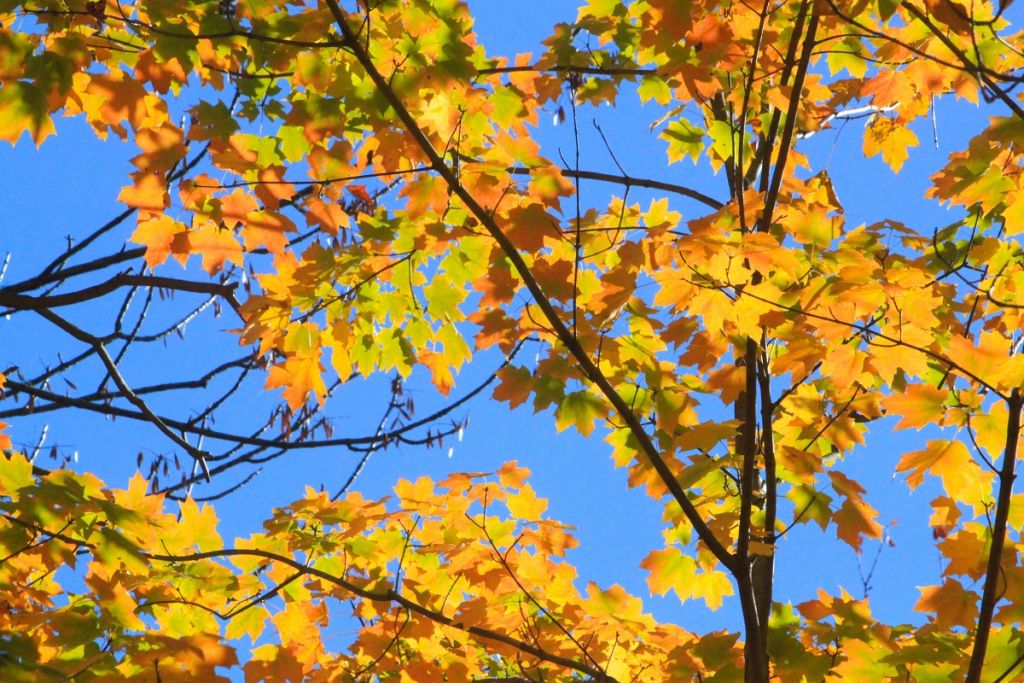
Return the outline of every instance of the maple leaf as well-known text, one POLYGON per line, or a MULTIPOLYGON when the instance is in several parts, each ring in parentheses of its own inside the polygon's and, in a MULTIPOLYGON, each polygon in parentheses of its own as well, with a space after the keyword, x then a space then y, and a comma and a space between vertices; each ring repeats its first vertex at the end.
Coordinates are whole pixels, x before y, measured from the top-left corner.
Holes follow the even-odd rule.
POLYGON ((945 403, 949 394, 947 389, 920 384, 914 384, 909 386, 902 393, 895 393, 883 399, 883 405, 887 411, 898 414, 901 418, 895 429, 915 427, 919 429, 931 424, 942 424, 941 418, 945 415, 945 403))
POLYGON ((834 514, 832 519, 836 526, 837 537, 847 543, 856 551, 860 551, 863 538, 882 538, 883 527, 876 521, 879 512, 863 500, 864 488, 838 471, 830 471, 828 474, 836 491, 846 497, 839 511, 834 514))
POLYGON ((296 231, 296 227, 292 221, 279 213, 267 210, 255 210, 246 214, 242 232, 245 247, 246 251, 252 251, 264 245, 271 253, 278 254, 282 253, 288 244, 288 240, 284 233, 296 231))
POLYGON ((191 252, 202 256, 202 266, 209 274, 213 275, 221 270, 225 261, 229 261, 241 267, 243 261, 243 250, 241 245, 230 230, 218 226, 212 223, 207 223, 196 229, 189 231, 187 236, 191 252))
POLYGON ((899 171, 908 157, 908 147, 918 147, 919 143, 915 134, 908 128, 897 120, 886 117, 876 117, 865 130, 864 141, 864 152, 866 156, 871 157, 881 154, 884 162, 895 172, 899 171))
POLYGON ((562 398, 556 411, 556 427, 560 432, 570 426, 574 426, 584 436, 589 436, 594 429, 596 420, 603 419, 607 411, 604 401, 588 392, 582 391, 568 393, 562 398))
POLYGON ((958 626, 969 628, 974 622, 977 616, 978 608, 978 595, 970 591, 966 591, 961 583, 954 579, 948 579, 940 586, 931 586, 920 588, 921 597, 914 607, 915 611, 924 612, 934 614, 933 623, 942 627, 951 627, 958 626))
POLYGON ((170 204, 165 183, 159 176, 148 173, 142 173, 134 185, 124 187, 118 196, 118 200, 129 206, 140 209, 140 216, 159 215, 170 204))
POLYGON ((327 391, 323 379, 323 367, 319 360, 319 353, 306 355, 297 355, 270 367, 264 388, 269 389, 284 387, 283 396, 292 409, 297 409, 305 403, 310 391, 318 401, 322 401, 327 391))
POLYGON ((694 559, 684 554, 674 547, 669 547, 665 549, 653 551, 641 563, 641 567, 649 571, 647 582, 650 589, 655 595, 663 595, 669 590, 674 590, 681 600, 687 600, 691 595, 691 584, 696 571, 696 563, 694 559))
POLYGON ((195 545, 201 551, 217 550, 223 547, 222 540, 216 530, 219 521, 213 508, 209 505, 205 504, 200 508, 191 497, 180 503, 181 525, 186 543, 195 545))
MULTIPOLYGON (((6 496, 10 496, 13 500, 17 500, 19 490, 33 485, 34 481, 32 474, 32 464, 23 454, 15 452, 3 455, 3 465, 0 469, 0 490, 6 496)), ((4 423, 5 428, 8 423, 4 423)))
POLYGON ((896 466, 896 472, 907 472, 907 483, 912 489, 920 486, 926 473, 940 477, 948 495, 955 496, 962 500, 975 501, 986 492, 993 473, 981 469, 974 460, 964 444, 957 440, 930 440, 925 449, 908 453, 902 457, 896 466))
POLYGON ((585 607, 596 616, 609 616, 620 620, 647 623, 651 622, 650 617, 643 613, 642 602, 637 598, 630 595, 620 586, 616 584, 605 590, 600 589, 596 584, 590 583, 587 588, 588 597, 584 602, 585 607))
POLYGON ((226 227, 232 229, 245 223, 250 212, 258 211, 259 206, 255 198, 239 189, 235 189, 232 193, 219 199, 220 209, 220 215, 226 227))
POLYGON ((140 223, 135 231, 129 239, 134 242, 145 245, 146 249, 145 259, 148 266, 154 268, 164 263, 169 255, 173 254, 186 259, 191 248, 190 237, 186 226, 162 214, 140 223))
POLYGON ((38 146, 48 137, 56 132, 46 100, 46 94, 30 83, 17 81, 5 83, 0 90, 0 138, 9 142, 13 146, 24 133, 28 132, 34 143, 38 146))
POLYGON ((351 184, 346 186, 346 190, 367 206, 370 206, 374 204, 374 200, 367 190, 366 186, 361 184, 351 184))
POLYGON ((533 382, 532 373, 526 368, 514 366, 508 366, 497 372, 500 382, 493 392, 493 398, 500 401, 509 401, 510 407, 514 408, 523 403, 528 399, 533 390, 533 382))

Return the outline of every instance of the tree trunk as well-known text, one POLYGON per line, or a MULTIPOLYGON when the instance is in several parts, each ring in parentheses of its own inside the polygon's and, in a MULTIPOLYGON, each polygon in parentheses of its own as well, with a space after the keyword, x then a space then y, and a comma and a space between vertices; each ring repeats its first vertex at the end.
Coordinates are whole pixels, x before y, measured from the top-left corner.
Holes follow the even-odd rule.
POLYGON ((1001 563, 1011 502, 1021 422, 1022 397, 1018 389, 1014 389, 1008 401, 1008 420, 1005 446, 999 476, 999 488, 984 585, 974 645, 966 679, 966 683, 980 683, 993 614, 1002 589, 999 584, 1006 581, 1001 568, 1001 563))

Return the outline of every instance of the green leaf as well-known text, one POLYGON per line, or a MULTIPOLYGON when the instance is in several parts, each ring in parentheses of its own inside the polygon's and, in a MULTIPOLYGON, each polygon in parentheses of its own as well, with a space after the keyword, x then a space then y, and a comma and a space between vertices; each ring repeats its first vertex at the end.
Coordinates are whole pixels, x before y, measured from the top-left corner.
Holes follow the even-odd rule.
POLYGON ((812 521, 816 522, 825 531, 831 519, 830 505, 832 497, 807 485, 801 485, 793 488, 785 495, 794 505, 794 523, 806 523, 812 521))
POLYGON ((24 132, 28 132, 37 147, 49 136, 56 132, 48 110, 45 94, 40 89, 29 83, 18 81, 0 86, 0 139, 4 139, 14 145, 24 132))
POLYGON ((280 146, 281 152, 286 160, 293 163, 301 160, 309 153, 311 146, 304 134, 304 129, 299 126, 281 126, 278 131, 277 136, 280 141, 280 146))
POLYGON ((712 139, 712 143, 711 150, 718 159, 725 161, 733 157, 736 150, 736 136, 730 124, 724 121, 715 119, 708 128, 708 134, 712 139))
POLYGON ((880 17, 884 21, 888 21, 898 8, 902 1, 903 0, 878 0, 879 13, 880 17))
POLYGON ((698 161, 701 154, 704 150, 704 131, 684 119, 679 119, 669 124, 659 137, 668 141, 668 159, 671 164, 687 156, 691 157, 694 162, 698 161))
POLYGON ((664 595, 670 590, 674 590, 682 602, 689 599, 691 595, 690 586, 696 573, 696 562, 692 557, 685 555, 677 548, 673 546, 664 549, 651 552, 641 563, 641 567, 648 570, 647 584, 654 595, 664 595))
POLYGON ((559 432, 573 425, 585 437, 590 435, 593 431, 595 421, 604 418, 606 414, 606 408, 603 400, 596 396, 586 391, 568 393, 561 401, 556 411, 556 426, 559 432))
MULTIPOLYGON (((645 103, 653 99, 656 102, 661 105, 666 105, 672 100, 672 90, 663 78, 656 76, 645 76, 642 80, 637 91, 641 101, 645 103)), ((664 132, 661 137, 665 136, 664 132)))

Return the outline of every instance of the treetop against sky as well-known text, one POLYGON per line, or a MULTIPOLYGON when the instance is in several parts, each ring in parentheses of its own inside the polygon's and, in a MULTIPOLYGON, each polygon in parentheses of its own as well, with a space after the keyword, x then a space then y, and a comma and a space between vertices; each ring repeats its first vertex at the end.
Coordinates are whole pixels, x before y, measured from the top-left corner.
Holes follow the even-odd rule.
POLYGON ((454 0, 141 2, 0 0, 0 136, 13 187, 5 212, 0 379, 0 671, 4 680, 180 680, 1009 681, 1024 671, 1022 499, 1015 484, 1021 423, 1024 194, 1022 179, 1024 44, 1011 3, 904 0, 744 2, 646 0, 498 5, 454 0))

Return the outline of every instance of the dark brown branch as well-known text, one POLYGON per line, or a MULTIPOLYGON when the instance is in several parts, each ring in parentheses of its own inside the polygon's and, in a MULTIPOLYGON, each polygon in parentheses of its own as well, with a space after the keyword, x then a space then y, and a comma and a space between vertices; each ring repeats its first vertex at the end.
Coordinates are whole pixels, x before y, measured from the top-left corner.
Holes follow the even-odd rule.
POLYGON ((1019 439, 1021 427, 1021 412, 1024 401, 1019 389, 1014 389, 1008 400, 1008 420, 1005 445, 998 479, 999 487, 994 520, 991 533, 983 592, 980 606, 971 658, 965 681, 969 683, 977 683, 981 680, 993 616, 999 597, 999 582, 1005 580, 1002 570, 1003 550, 1005 544, 1008 519, 1011 505, 1019 439))
POLYGON ((484 75, 531 72, 538 73, 569 73, 593 75, 653 76, 658 75, 657 69, 651 68, 627 67, 609 67, 561 65, 546 67, 531 65, 517 65, 519 66, 489 67, 476 70, 478 75, 484 75))
POLYGON ((194 447, 168 427, 160 417, 154 413, 143 399, 134 393, 122 376, 116 364, 110 356, 102 342, 46 308, 35 312, 74 338, 93 347, 116 385, 126 397, 150 423, 197 461, 202 468, 207 482, 210 482, 210 472, 206 462, 207 453, 194 447))
POLYGON ((9 288, 0 289, 0 305, 16 310, 29 310, 36 311, 78 304, 95 299, 123 287, 156 287, 178 291, 216 295, 223 297, 239 316, 240 305, 234 295, 237 284, 222 284, 156 276, 137 275, 121 273, 102 283, 64 294, 48 295, 34 297, 14 292, 9 288))
MULTIPOLYGON (((574 178, 595 180, 601 182, 618 184, 627 187, 639 187, 662 190, 690 198, 700 202, 715 210, 719 209, 723 206, 721 202, 703 193, 685 186, 651 179, 637 178, 625 175, 617 175, 584 170, 562 169, 563 175, 574 178)), ((507 171, 515 175, 530 175, 530 169, 520 168, 512 168, 507 171)))
POLYGON ((52 273, 39 275, 7 287, 0 289, 0 294, 14 294, 33 290, 47 285, 66 280, 72 277, 93 272, 134 259, 142 258, 146 251, 145 246, 126 250, 52 273))

